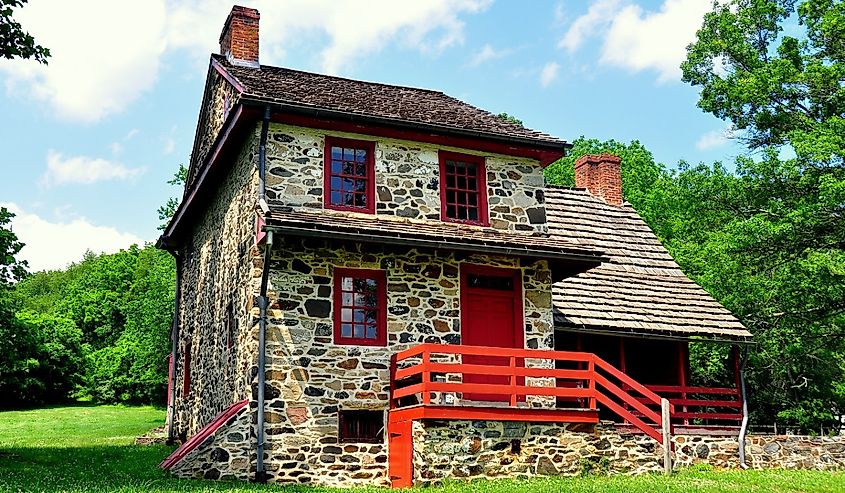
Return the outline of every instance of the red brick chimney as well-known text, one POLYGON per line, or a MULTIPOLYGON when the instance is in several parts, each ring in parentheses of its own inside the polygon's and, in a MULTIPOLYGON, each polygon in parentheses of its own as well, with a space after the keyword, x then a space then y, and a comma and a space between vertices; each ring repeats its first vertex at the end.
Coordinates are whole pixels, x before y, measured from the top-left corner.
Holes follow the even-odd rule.
POLYGON ((238 65, 255 67, 259 67, 259 23, 260 15, 257 10, 240 6, 233 6, 220 35, 220 54, 226 56, 231 63, 238 65))
POLYGON ((621 206, 623 202, 621 174, 621 158, 611 154, 603 154, 599 155, 584 155, 576 160, 574 167, 576 187, 585 188, 594 196, 602 199, 610 205, 621 206))

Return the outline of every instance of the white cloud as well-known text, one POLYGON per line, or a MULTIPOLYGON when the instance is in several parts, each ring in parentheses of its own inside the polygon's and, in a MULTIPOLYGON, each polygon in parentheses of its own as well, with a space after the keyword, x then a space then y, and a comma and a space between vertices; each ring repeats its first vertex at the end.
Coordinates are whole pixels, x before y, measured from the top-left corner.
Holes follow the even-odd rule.
POLYGON ((541 69, 540 74, 540 83, 542 87, 547 87, 557 78, 560 67, 558 63, 554 62, 549 62, 541 69))
POLYGON ((710 131, 705 133, 700 136, 695 145, 697 149, 704 151, 724 146, 733 136, 733 132, 730 127, 727 127, 722 129, 710 131))
POLYGON ((658 73, 658 82, 680 79, 680 65, 686 55, 686 46, 694 40, 696 30, 700 27, 704 14, 712 8, 711 0, 664 0, 658 11, 646 11, 638 4, 629 2, 621 3, 617 0, 597 0, 591 6, 587 13, 575 20, 557 46, 573 52, 578 48, 588 36, 604 35, 601 50, 600 63, 625 68, 633 71, 654 70, 658 73))
POLYGON ((4 207, 16 214, 11 223, 13 231, 25 245, 17 258, 28 261, 31 271, 65 268, 71 262, 81 260, 84 253, 89 250, 99 253, 104 252, 111 253, 127 247, 134 243, 141 244, 142 240, 133 234, 121 232, 111 227, 94 225, 85 218, 78 218, 65 222, 51 222, 33 213, 24 211, 14 203, 0 203, 4 207))
POLYGON ((47 66, 28 60, 14 60, 0 64, 0 73, 6 72, 6 88, 12 95, 26 95, 48 103, 60 117, 74 121, 95 122, 110 114, 117 113, 153 86, 157 78, 160 57, 166 45, 164 34, 166 13, 165 0, 149 0, 142 2, 95 0, 35 0, 15 12, 16 18, 36 39, 38 43, 49 48, 52 53, 47 66))
POLYGON ((52 149, 47 152, 47 169, 40 179, 41 186, 48 187, 70 183, 81 184, 91 184, 102 181, 130 179, 144 172, 144 168, 130 168, 120 163, 98 158, 83 156, 66 157, 52 149))
POLYGON ((620 3, 619 0, 596 0, 590 6, 587 12, 576 19, 558 43, 558 47, 573 52, 581 46, 585 39, 594 35, 600 27, 608 25, 611 18, 617 11, 620 3))
POLYGON ((504 57, 511 53, 511 50, 505 49, 501 50, 497 50, 489 44, 485 44, 482 48, 471 57, 468 63, 468 67, 476 67, 486 62, 504 57))
MULTIPOLYGON (((94 122, 119 112, 153 87, 158 76, 161 57, 167 52, 185 49, 204 64, 208 53, 219 51, 218 37, 232 4, 231 0, 147 0, 140 2, 125 0, 34 0, 15 12, 16 19, 43 45, 50 48, 52 55, 47 66, 24 60, 4 61, 0 66, 0 74, 6 73, 6 90, 16 96, 25 95, 48 103, 60 117, 75 121, 94 122)), ((432 0, 424 2, 397 2, 393 0, 255 0, 249 4, 261 12, 261 58, 263 63, 280 64, 291 44, 302 48, 312 45, 319 46, 319 64, 325 72, 336 73, 353 66, 360 57, 394 45, 433 54, 463 41, 464 25, 461 15, 482 12, 492 0, 432 0)))

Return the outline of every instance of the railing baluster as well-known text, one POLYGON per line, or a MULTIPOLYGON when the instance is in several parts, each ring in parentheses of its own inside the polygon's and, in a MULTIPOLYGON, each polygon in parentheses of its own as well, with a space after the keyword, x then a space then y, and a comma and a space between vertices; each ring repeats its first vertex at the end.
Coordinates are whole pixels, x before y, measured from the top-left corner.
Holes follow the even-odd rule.
POLYGON ((509 364, 511 371, 509 379, 510 383, 510 401, 509 403, 511 407, 517 407, 517 396, 516 392, 517 378, 515 370, 516 368, 516 357, 512 354, 509 359, 509 364))
POLYGON ((429 405, 431 401, 431 396, 428 390, 428 385, 430 382, 430 364, 431 360, 430 355, 431 355, 430 351, 427 347, 422 354, 422 384, 423 392, 422 399, 424 405, 429 405))
POLYGON ((589 378, 588 384, 591 396, 588 400, 589 409, 594 410, 597 408, 596 400, 595 395, 596 391, 595 378, 595 362, 594 358, 591 358, 588 364, 589 378))

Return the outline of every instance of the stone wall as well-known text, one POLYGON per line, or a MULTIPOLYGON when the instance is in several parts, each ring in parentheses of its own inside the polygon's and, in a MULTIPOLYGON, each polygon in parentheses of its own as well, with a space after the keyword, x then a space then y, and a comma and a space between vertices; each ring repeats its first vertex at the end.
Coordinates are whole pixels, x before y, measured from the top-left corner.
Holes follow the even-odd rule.
POLYGON ((236 401, 251 397, 250 390, 254 377, 257 354, 256 331, 252 325, 253 296, 257 288, 256 279, 260 274, 260 265, 255 267, 252 262, 260 254, 254 245, 255 209, 257 201, 257 173, 254 165, 258 139, 252 137, 247 143, 210 201, 210 206, 194 223, 191 239, 183 248, 179 322, 180 328, 175 378, 177 392, 175 428, 177 436, 190 437, 221 411, 236 401), (184 353, 187 341, 191 342, 191 383, 189 395, 183 397, 184 353))
MULTIPOLYGON (((426 485, 448 478, 524 478, 536 476, 575 475, 591 473, 634 474, 663 471, 663 447, 645 434, 620 431, 611 423, 603 422, 599 425, 554 423, 550 424, 491 421, 426 421, 413 422, 415 484, 426 485)), ((845 467, 845 437, 767 436, 749 436, 746 445, 747 462, 752 468, 839 469, 845 467)), ((737 437, 698 435, 679 435, 672 438, 675 445, 674 459, 675 469, 702 463, 719 468, 739 468, 737 437)))
MULTIPOLYGON (((364 140, 375 141, 376 211, 378 215, 390 215, 419 220, 440 222, 439 150, 480 154, 476 152, 422 143, 378 138, 370 136, 308 129, 271 123, 267 151, 268 166, 267 173, 268 199, 282 205, 297 207, 322 208, 325 135, 364 140)), ((547 231, 544 199, 544 178, 539 162, 535 160, 497 155, 485 155, 486 161, 490 226, 497 229, 520 231, 547 231)))
POLYGON ((214 434, 190 452, 170 469, 171 473, 178 477, 200 479, 241 480, 246 481, 253 478, 255 469, 254 428, 252 421, 254 414, 247 405, 217 429, 214 434))
MULTIPOLYGON (((338 443, 338 410, 385 410, 388 406, 389 361, 391 354, 421 342, 460 344, 459 274, 461 262, 517 268, 517 260, 409 250, 391 251, 380 246, 350 245, 309 240, 288 240, 274 245, 271 269, 271 305, 267 342, 267 462, 271 480, 282 482, 309 482, 336 486, 388 484, 386 444, 338 443), (336 266, 386 270, 388 307, 387 347, 336 345, 333 341, 332 308, 333 270, 336 266)), ((545 261, 521 268, 525 293, 524 312, 526 347, 551 349, 553 335, 550 304, 550 273, 545 261)))

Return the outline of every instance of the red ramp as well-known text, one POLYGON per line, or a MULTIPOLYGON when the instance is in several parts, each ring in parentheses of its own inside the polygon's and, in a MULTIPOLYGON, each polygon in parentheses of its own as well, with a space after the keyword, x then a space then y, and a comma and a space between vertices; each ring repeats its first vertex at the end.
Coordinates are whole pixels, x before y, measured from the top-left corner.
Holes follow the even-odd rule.
POLYGON ((171 468, 197 447, 206 441, 218 429, 248 404, 249 400, 247 399, 234 404, 220 413, 208 424, 197 433, 185 442, 171 454, 160 463, 161 468, 167 470, 171 468))

